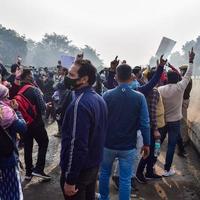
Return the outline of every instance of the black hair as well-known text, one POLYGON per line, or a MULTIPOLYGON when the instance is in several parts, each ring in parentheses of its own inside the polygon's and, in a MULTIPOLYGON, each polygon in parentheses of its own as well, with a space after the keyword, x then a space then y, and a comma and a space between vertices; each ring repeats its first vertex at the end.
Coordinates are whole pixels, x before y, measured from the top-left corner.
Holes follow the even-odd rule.
POLYGON ((130 66, 126 64, 122 64, 118 66, 116 70, 118 79, 121 81, 126 81, 130 79, 132 72, 132 70, 130 66))
POLYGON ((91 86, 95 83, 96 79, 96 75, 97 71, 96 69, 91 62, 91 61, 85 59, 79 60, 75 61, 75 65, 81 66, 80 67, 78 71, 78 74, 80 78, 86 76, 88 76, 89 79, 88 80, 89 85, 91 86))
POLYGON ((135 75, 136 75, 141 71, 141 67, 140 66, 136 66, 132 69, 132 73, 135 75))
POLYGON ((53 72, 49 72, 49 78, 53 78, 54 76, 53 72))
POLYGON ((17 64, 13 64, 11 67, 11 73, 15 73, 17 69, 18 67, 19 69, 19 65, 17 64))
POLYGON ((62 69, 65 73, 65 75, 67 75, 69 71, 67 68, 62 67, 62 69))
POLYGON ((180 80, 181 82, 181 76, 177 73, 171 70, 170 70, 167 72, 168 84, 175 84, 179 82, 180 80))
POLYGON ((32 73, 32 70, 28 68, 24 68, 26 69, 23 69, 23 71, 20 77, 22 81, 26 79, 26 77, 32 73))

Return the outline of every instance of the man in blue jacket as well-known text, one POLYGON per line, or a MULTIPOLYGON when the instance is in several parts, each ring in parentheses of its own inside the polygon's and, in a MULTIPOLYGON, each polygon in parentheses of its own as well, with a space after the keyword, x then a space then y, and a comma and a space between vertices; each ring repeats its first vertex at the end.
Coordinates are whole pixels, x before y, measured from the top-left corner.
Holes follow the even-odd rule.
POLYGON ((105 101, 92 89, 92 85, 95 83, 96 77, 96 70, 89 60, 77 60, 72 66, 67 77, 66 76, 65 83, 72 88, 71 89, 75 90, 75 94, 70 104, 67 108, 63 122, 62 130, 61 153, 61 160, 60 164, 62 173, 61 176, 61 186, 66 200, 91 200, 95 199, 95 189, 98 170, 103 157, 103 150, 107 125, 107 107, 105 101))
POLYGON ((144 158, 148 157, 149 153, 150 136, 150 132, 149 117, 147 105, 144 95, 138 92, 131 90, 129 86, 131 82, 132 78, 132 68, 128 65, 124 64, 119 66, 118 66, 116 71, 117 75, 117 79, 119 86, 114 89, 107 91, 103 96, 103 97, 107 104, 108 108, 108 127, 105 144, 103 161, 101 166, 100 175, 100 181, 99 185, 100 197, 101 200, 109 200, 109 181, 114 160, 117 158, 119 159, 120 174, 119 193, 119 200, 129 200, 131 191, 131 179, 133 167, 134 160, 136 153, 136 145, 138 125, 142 133, 144 145, 142 149, 144 158))

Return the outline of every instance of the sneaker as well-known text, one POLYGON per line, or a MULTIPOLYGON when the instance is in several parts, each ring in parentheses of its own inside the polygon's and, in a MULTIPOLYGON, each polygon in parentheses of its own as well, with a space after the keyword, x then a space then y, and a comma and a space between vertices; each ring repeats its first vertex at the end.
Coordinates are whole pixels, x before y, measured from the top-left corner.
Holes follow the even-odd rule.
POLYGON ((163 177, 157 174, 153 173, 154 174, 146 174, 145 177, 147 180, 154 179, 161 179, 163 177))
POLYGON ((146 184, 147 182, 147 181, 143 173, 136 173, 136 176, 135 177, 138 182, 142 184, 146 184))
POLYGON ((33 177, 31 173, 26 173, 25 175, 25 179, 26 181, 30 181, 32 178, 33 177))
POLYGON ((134 193, 131 193, 131 199, 130 200, 133 198, 135 199, 136 197, 138 200, 138 195, 134 193))
POLYGON ((176 173, 174 169, 170 169, 169 171, 166 171, 166 169, 163 175, 165 177, 167 177, 175 175, 175 173, 176 173))
POLYGON ((34 176, 45 179, 46 180, 50 180, 51 178, 51 177, 43 172, 35 171, 33 171, 32 174, 34 176))
POLYGON ((95 200, 99 200, 100 198, 100 193, 95 193, 95 200))
POLYGON ((119 190, 119 177, 117 176, 112 176, 113 183, 116 190, 119 190))

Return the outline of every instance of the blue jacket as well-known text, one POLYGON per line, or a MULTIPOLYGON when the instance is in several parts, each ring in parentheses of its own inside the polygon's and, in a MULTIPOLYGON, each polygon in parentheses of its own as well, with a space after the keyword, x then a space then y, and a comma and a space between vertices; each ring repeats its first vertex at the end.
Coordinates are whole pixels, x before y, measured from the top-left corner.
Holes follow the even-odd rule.
POLYGON ((62 173, 65 173, 66 181, 69 184, 76 184, 79 177, 80 172, 83 170, 88 169, 99 166, 100 162, 102 161, 103 155, 103 150, 107 125, 107 109, 106 104, 101 96, 98 95, 93 89, 89 87, 85 87, 75 92, 75 96, 71 103, 67 108, 63 122, 62 129, 61 154, 61 159, 60 164, 62 173))
POLYGON ((163 73, 164 67, 160 66, 159 66, 156 71, 156 72, 149 82, 143 85, 138 87, 136 90, 140 92, 146 96, 147 96, 150 91, 152 91, 152 90, 158 83, 163 73))
MULTIPOLYGON (((26 123, 23 118, 20 112, 16 112, 18 116, 18 119, 14 121, 12 125, 8 128, 8 132, 12 139, 14 144, 16 144, 16 133, 25 134, 25 133, 27 129, 26 123)), ((12 155, 9 157, 8 158, 0 157, 0 168, 3 169, 5 168, 17 166, 17 161, 18 157, 17 152, 14 151, 12 155)), ((16 148, 17 150, 17 147, 16 148)))
POLYGON ((128 84, 122 84, 114 89, 107 91, 103 96, 103 97, 107 104, 108 108, 108 128, 106 138, 105 147, 110 149, 119 150, 130 150, 136 148, 137 134, 137 129, 141 130, 143 136, 144 144, 149 146, 150 142, 150 133, 149 116, 148 109, 145 97, 140 93, 130 89, 128 84), (138 126, 139 123, 139 128, 138 126))

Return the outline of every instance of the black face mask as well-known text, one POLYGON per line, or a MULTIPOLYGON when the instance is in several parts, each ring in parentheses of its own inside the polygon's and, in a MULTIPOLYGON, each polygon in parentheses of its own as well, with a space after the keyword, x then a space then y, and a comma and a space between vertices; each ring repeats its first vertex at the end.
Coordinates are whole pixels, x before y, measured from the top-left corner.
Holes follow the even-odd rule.
POLYGON ((77 84, 76 82, 81 78, 73 79, 72 79, 66 76, 64 80, 64 84, 67 90, 68 89, 73 90, 79 87, 81 84, 77 84))

